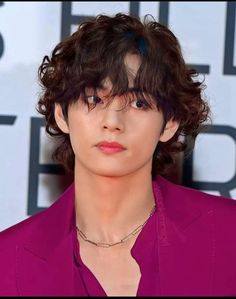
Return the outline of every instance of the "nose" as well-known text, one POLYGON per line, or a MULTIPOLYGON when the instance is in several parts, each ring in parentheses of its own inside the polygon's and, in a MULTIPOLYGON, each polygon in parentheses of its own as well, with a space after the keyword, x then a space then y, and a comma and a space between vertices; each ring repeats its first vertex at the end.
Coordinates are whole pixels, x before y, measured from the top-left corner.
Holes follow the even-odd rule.
POLYGON ((114 131, 120 132, 124 131, 125 126, 124 121, 124 116, 125 110, 123 101, 117 97, 118 98, 114 98, 110 104, 103 110, 102 126, 103 130, 108 130, 112 132, 116 132, 114 131))

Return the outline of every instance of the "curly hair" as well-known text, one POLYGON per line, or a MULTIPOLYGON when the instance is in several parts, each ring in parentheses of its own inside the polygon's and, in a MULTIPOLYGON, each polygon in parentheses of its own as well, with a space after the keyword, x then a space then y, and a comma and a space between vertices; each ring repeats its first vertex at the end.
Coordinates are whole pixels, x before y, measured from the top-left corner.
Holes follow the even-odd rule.
POLYGON ((150 20, 146 17, 143 22, 133 16, 119 13, 114 16, 99 15, 80 24, 77 31, 56 46, 52 52, 51 57, 45 56, 38 70, 39 80, 43 89, 36 107, 38 112, 45 116, 46 124, 46 131, 49 135, 58 137, 60 142, 53 155, 54 159, 63 164, 66 169, 73 171, 75 159, 68 134, 63 133, 57 125, 54 116, 55 103, 60 103, 66 120, 69 105, 76 102, 84 93, 86 86, 97 88, 105 78, 109 78, 112 84, 112 95, 124 94, 128 87, 127 71, 124 64, 124 58, 127 53, 138 52, 141 58, 141 64, 134 80, 134 88, 152 95, 156 102, 156 106, 162 111, 164 118, 164 125, 171 119, 179 121, 179 128, 173 137, 168 142, 158 142, 153 154, 152 167, 152 179, 158 174, 165 176, 173 163, 176 153, 192 149, 196 137, 203 127, 203 123, 208 120, 210 110, 202 94, 205 85, 197 79, 198 75, 195 69, 188 68, 184 60, 179 42, 173 33, 167 28, 154 20, 150 20), (191 144, 191 148, 187 145, 191 144))

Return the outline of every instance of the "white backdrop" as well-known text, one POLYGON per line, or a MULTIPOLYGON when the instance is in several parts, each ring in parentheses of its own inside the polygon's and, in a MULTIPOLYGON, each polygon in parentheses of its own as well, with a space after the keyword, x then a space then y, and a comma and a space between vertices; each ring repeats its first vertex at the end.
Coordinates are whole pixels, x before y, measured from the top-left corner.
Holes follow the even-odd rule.
POLYGON ((0 231, 24 219, 34 212, 50 205, 63 190, 64 185, 60 185, 61 175, 37 173, 37 188, 33 187, 36 180, 31 180, 36 156, 29 156, 33 153, 37 156, 37 145, 39 150, 37 165, 52 164, 50 157, 50 150, 53 146, 45 134, 42 126, 38 139, 33 119, 40 117, 35 108, 38 97, 39 87, 37 80, 37 70, 44 55, 48 55, 69 29, 72 33, 76 27, 72 23, 83 19, 83 16, 94 15, 101 13, 112 14, 119 12, 128 12, 132 10, 142 18, 146 14, 152 14, 155 18, 166 22, 179 39, 182 46, 184 56, 187 63, 196 65, 205 72, 206 94, 212 110, 214 127, 211 133, 199 135, 192 160, 191 181, 196 182, 201 182, 200 188, 206 192, 217 194, 224 194, 236 199, 236 115, 236 82, 235 17, 235 1, 231 4, 224 2, 165 2, 161 8, 160 2, 83 2, 67 2, 63 7, 63 2, 0 2, 0 177, 0 231), (34 201, 34 208, 29 208, 32 197, 34 201))

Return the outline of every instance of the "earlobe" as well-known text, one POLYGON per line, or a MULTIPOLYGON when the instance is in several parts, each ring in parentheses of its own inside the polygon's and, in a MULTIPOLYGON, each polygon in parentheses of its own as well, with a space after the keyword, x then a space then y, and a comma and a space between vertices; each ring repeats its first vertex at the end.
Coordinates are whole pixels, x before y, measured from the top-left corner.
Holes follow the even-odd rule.
POLYGON ((172 119, 168 121, 166 125, 162 134, 161 135, 159 140, 162 142, 166 142, 172 138, 175 134, 179 127, 179 122, 176 121, 172 119))
POLYGON ((55 120, 57 124, 57 125, 61 130, 63 132, 67 134, 69 134, 69 128, 67 123, 64 117, 61 106, 61 105, 57 103, 55 104, 54 113, 55 120))

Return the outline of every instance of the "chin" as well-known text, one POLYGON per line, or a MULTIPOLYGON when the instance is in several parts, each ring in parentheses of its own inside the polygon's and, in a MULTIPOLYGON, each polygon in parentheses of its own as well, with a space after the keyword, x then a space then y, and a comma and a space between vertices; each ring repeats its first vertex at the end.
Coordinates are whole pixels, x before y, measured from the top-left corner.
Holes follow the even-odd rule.
POLYGON ((96 172, 95 174, 100 176, 109 177, 118 177, 126 175, 127 174, 122 172, 116 171, 99 171, 101 172, 96 172))
POLYGON ((107 169, 98 169, 91 171, 95 174, 100 176, 109 177, 119 177, 127 175, 131 173, 133 171, 130 171, 126 170, 126 171, 123 169, 113 169, 110 167, 107 169))

